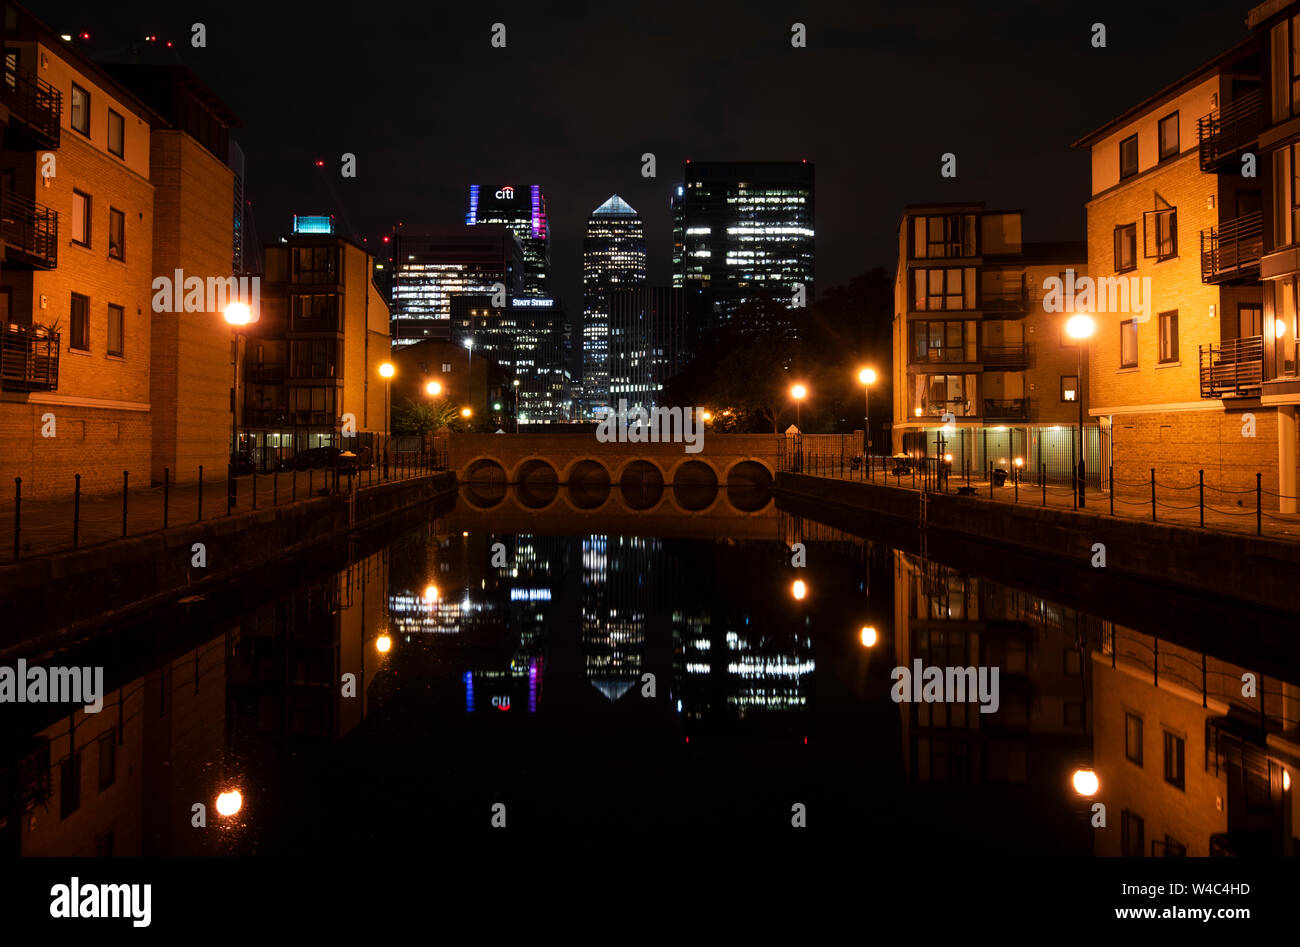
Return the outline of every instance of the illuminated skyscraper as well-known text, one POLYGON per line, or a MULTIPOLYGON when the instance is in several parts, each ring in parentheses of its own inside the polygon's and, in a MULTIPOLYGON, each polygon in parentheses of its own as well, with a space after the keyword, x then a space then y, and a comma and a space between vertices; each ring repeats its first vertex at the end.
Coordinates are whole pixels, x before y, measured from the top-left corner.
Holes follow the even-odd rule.
POLYGON ((646 278, 646 253, 643 222, 635 210, 615 194, 594 211, 589 218, 584 242, 583 303, 583 368, 584 402, 588 416, 609 406, 609 291, 644 285, 646 278))
POLYGON ((674 284, 704 291, 712 319, 717 323, 729 321, 741 304, 763 293, 789 306, 802 285, 805 304, 813 302, 815 247, 814 212, 814 166, 807 162, 686 163, 683 186, 675 190, 673 201, 675 242, 680 239, 681 249, 674 248, 674 284))
POLYGON ((644 286, 636 289, 614 290, 609 293, 609 371, 610 401, 613 406, 624 398, 630 407, 650 407, 659 404, 659 395, 665 382, 684 367, 690 351, 691 335, 686 291, 678 288, 644 286))
POLYGON ((506 185, 494 190, 475 184, 470 186, 469 210, 466 215, 466 225, 500 224, 507 226, 520 240, 524 257, 523 294, 530 296, 548 296, 550 292, 550 254, 549 231, 545 198, 540 185, 532 185, 519 189, 506 185))

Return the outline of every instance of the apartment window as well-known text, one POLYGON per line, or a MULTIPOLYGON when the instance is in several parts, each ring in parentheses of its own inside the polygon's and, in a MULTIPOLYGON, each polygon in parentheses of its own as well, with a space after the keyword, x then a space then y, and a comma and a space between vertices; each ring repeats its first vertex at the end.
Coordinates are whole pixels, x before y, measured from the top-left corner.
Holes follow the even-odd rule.
POLYGON ((1263 336, 1263 311, 1261 306, 1253 304, 1244 304, 1239 306, 1238 313, 1238 337, 1244 338, 1263 336))
POLYGON ((1128 760, 1140 767, 1144 765, 1143 744, 1143 719, 1135 714, 1125 713, 1125 755, 1128 760))
POLYGON ((1160 120, 1158 127, 1159 151, 1159 160, 1162 161, 1175 156, 1179 153, 1179 115, 1177 111, 1160 120))
POLYGON ((338 308, 338 294, 292 295, 292 311, 295 328, 300 330, 319 331, 339 331, 338 308))
POLYGON ((115 733, 111 731, 101 736, 98 740, 98 788, 101 793, 115 783, 115 733))
POLYGON ((933 416, 948 412, 956 416, 969 416, 976 413, 974 409, 975 375, 946 374, 912 376, 915 380, 913 406, 921 408, 922 416, 933 416))
POLYGON ((1165 207, 1154 211, 1145 212, 1143 216, 1144 232, 1144 258, 1153 258, 1159 261, 1171 258, 1176 255, 1176 208, 1165 207))
POLYGON ((73 82, 71 90, 70 105, 70 122, 72 129, 88 137, 90 133, 90 97, 88 92, 73 82))
POLYGON ((74 190, 73 199, 71 234, 72 242, 89 247, 91 243, 91 211, 92 203, 90 195, 74 190))
POLYGON ((107 355, 122 357, 124 353, 124 310, 121 306, 110 304, 108 308, 108 334, 107 355))
POLYGON ((1176 310, 1158 314, 1159 351, 1159 363, 1165 363, 1177 362, 1179 358, 1178 335, 1178 312, 1176 310))
POLYGON ((1126 809, 1122 811, 1121 834, 1122 855, 1126 857, 1143 857, 1145 853, 1144 848, 1144 822, 1141 817, 1126 809))
POLYGON ((1184 755, 1185 741, 1181 738, 1166 731, 1164 735, 1164 775, 1165 781, 1181 790, 1185 789, 1184 755))
POLYGON ((336 376, 336 359, 337 343, 331 340, 293 341, 292 355, 293 361, 293 376, 303 378, 331 378, 336 376))
POLYGON ((919 216, 914 218, 913 237, 913 258, 941 258, 970 257, 976 255, 976 238, 975 215, 944 215, 940 216, 919 216))
POLYGON ((911 329, 913 337, 913 361, 964 362, 976 362, 974 323, 960 321, 913 322, 911 329))
POLYGON ((1075 402, 1079 399, 1078 380, 1078 375, 1069 375, 1060 377, 1060 398, 1061 402, 1075 402))
POLYGON ((109 216, 109 256, 120 260, 124 258, 125 214, 121 211, 110 207, 109 216))
POLYGON ((1136 320, 1125 320, 1120 323, 1120 353, 1121 359, 1120 368, 1132 368, 1138 366, 1138 326, 1136 320))
POLYGON ((73 752, 60 763, 60 818, 65 819, 80 808, 80 752, 73 752))
POLYGON ((442 363, 442 373, 450 373, 452 370, 452 365, 449 363, 442 363))
POLYGON ((975 285, 973 268, 932 268, 914 270, 915 311, 958 310, 975 309, 974 294, 975 285))
POLYGON ((70 315, 69 348, 84 351, 89 351, 89 298, 73 292, 71 296, 70 315))
POLYGON ((1118 226, 1114 229, 1114 264, 1115 272, 1120 273, 1134 269, 1136 265, 1136 223, 1118 226))
POLYGON ((297 247, 292 250, 292 265, 294 282, 303 283, 321 283, 334 282, 337 269, 337 247, 297 247))
POLYGON ((1120 180, 1136 175, 1138 171, 1138 136, 1134 134, 1120 142, 1120 180))
POLYGON ((122 116, 109 108, 108 113, 108 150, 113 154, 119 157, 124 157, 124 120, 122 116))

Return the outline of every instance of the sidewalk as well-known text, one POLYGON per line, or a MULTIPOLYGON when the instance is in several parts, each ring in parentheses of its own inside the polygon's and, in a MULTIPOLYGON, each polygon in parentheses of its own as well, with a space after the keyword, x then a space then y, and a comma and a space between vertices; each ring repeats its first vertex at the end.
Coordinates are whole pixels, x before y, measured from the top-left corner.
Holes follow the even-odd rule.
MULTIPOLYGON (((198 482, 168 486, 165 499, 163 486, 127 489, 124 531, 123 492, 82 494, 78 512, 73 495, 22 500, 18 539, 20 559, 73 549, 79 548, 159 530, 166 526, 175 527, 227 516, 227 479, 224 475, 203 482, 201 517, 198 482)), ((237 476, 237 500, 231 513, 285 506, 332 494, 333 470, 318 469, 237 476)), ((14 561, 15 499, 12 492, 0 500, 0 564, 14 561)), ((404 463, 391 465, 387 482, 418 478, 437 471, 404 463)), ((361 490, 384 482, 382 465, 359 471, 361 490)), ((340 475, 340 491, 346 488, 346 475, 340 475)))
MULTIPOLYGON (((1210 531, 1257 534, 1256 496, 1253 490, 1233 494, 1205 487, 1204 528, 1210 531)), ((1017 488, 1009 478, 1004 486, 991 488, 988 479, 972 477, 970 483, 974 498, 989 502, 1075 509, 1073 491, 1069 486, 1047 484, 1046 490, 1037 483, 1020 482, 1017 488)), ((1155 522, 1201 529, 1201 515, 1198 485, 1174 487, 1159 483, 1155 506, 1155 522), (1181 493, 1187 499, 1170 502, 1169 493, 1181 493)), ((1152 501, 1149 485, 1117 484, 1112 514, 1119 518, 1152 521, 1152 501)), ((1260 536, 1300 543, 1300 514, 1283 514, 1267 508, 1270 503, 1276 505, 1276 497, 1265 492, 1259 518, 1260 536)), ((814 457, 807 460, 801 474, 872 483, 867 469, 850 470, 847 463, 842 469, 835 457, 826 462, 814 457)), ((873 471, 875 484, 920 491, 924 481, 920 471, 916 473, 914 487, 912 473, 896 478, 891 465, 887 478, 878 466, 873 471)), ((1089 486, 1086 491, 1084 512, 1095 515, 1111 516, 1112 502, 1110 492, 1089 486)), ((929 491, 954 495, 967 486, 966 478, 954 476, 948 479, 945 490, 929 491)))

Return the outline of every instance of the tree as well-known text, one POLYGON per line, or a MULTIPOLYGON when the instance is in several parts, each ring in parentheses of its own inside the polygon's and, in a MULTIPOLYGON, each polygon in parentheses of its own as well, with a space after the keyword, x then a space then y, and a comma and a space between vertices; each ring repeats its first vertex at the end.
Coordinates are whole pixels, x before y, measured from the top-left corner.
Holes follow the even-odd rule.
POLYGON ((402 403, 394 406, 392 413, 392 430, 395 435, 426 435, 447 426, 454 432, 464 431, 466 426, 459 412, 459 408, 446 398, 435 401, 425 401, 415 402, 407 396, 402 403))

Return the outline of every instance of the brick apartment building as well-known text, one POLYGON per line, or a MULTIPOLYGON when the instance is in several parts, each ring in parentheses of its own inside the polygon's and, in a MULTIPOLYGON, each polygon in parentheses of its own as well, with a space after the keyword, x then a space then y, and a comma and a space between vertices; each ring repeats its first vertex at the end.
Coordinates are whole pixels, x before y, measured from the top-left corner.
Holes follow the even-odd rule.
MULTIPOLYGON (((1296 370, 1279 338, 1282 322, 1273 317, 1272 293, 1261 282, 1261 256, 1295 242, 1289 222, 1270 211, 1270 166, 1260 152, 1263 43, 1256 34, 1074 143, 1092 154, 1091 198, 1087 205, 1089 265, 1093 276, 1121 278, 1134 288, 1151 280, 1142 310, 1097 312, 1097 333, 1091 341, 1090 412, 1109 433, 1115 477, 1120 484, 1146 481, 1154 470, 1161 501, 1185 504, 1188 490, 1204 470, 1207 504, 1231 507, 1234 493, 1253 493, 1260 473, 1266 509, 1294 512, 1296 488, 1296 385, 1287 396, 1275 380, 1296 370)), ((1286 334, 1294 340, 1294 304, 1286 334)), ((1284 282, 1281 262, 1272 271, 1284 282)))
MULTIPOLYGON (((1080 350, 1064 332, 1065 315, 1043 311, 1043 281, 1071 269, 1081 275, 1087 272, 1084 244, 1023 242, 1021 211, 987 211, 983 202, 907 205, 900 223, 893 334, 893 451, 932 456, 952 455, 954 475, 969 466, 976 476, 990 464, 1010 471, 1018 457, 1023 461, 1022 475, 1033 480, 1041 470, 1052 480, 1068 480, 1077 432, 1079 400, 1087 395, 1080 385, 1080 350)), ((1096 479, 1099 446, 1095 426, 1087 432, 1090 479, 1096 479)))

